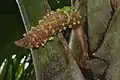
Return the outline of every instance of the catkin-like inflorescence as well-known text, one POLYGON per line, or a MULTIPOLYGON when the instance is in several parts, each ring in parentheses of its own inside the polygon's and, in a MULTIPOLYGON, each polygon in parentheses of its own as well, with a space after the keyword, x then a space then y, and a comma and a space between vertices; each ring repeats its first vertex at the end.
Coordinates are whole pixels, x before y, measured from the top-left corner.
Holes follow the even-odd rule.
POLYGON ((69 11, 71 12, 65 13, 64 11, 58 10, 60 11, 53 11, 48 14, 47 15, 43 17, 43 19, 39 21, 39 24, 25 35, 24 38, 21 39, 15 42, 16 45, 27 48, 36 48, 34 47, 38 48, 40 46, 44 46, 44 44, 49 40, 53 38, 50 38, 59 32, 63 31, 61 30, 66 30, 67 27, 71 28, 75 28, 78 24, 79 26, 81 22, 81 17, 78 12, 74 11, 69 11))

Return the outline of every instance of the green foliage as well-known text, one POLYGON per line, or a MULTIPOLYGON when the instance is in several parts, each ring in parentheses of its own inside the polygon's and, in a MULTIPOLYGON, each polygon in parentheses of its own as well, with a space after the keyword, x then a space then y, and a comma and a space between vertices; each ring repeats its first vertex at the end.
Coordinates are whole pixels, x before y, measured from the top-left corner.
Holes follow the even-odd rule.
POLYGON ((0 40, 0 66, 3 60, 9 56, 10 56, 16 53, 20 53, 26 55, 26 53, 30 52, 29 51, 22 48, 18 47, 14 44, 14 41, 22 37, 22 35, 25 31, 22 20, 20 15, 19 10, 15 1, 16 0, 8 0, 10 1, 4 0, 5 1, 1 1, 0 4, 1 7, 0 12, 0 23, 1 27, 0 32, 1 39, 0 40))
POLYGON ((65 6, 62 8, 60 9, 66 12, 73 11, 75 8, 71 6, 65 6))
MULTIPOLYGON (((25 74, 25 72, 24 71, 26 71, 26 70, 23 70, 23 68, 25 63, 21 64, 20 62, 23 57, 28 55, 30 52, 30 51, 23 48, 17 47, 14 43, 14 41, 19 39, 22 38, 23 33, 25 33, 25 31, 23 23, 18 6, 15 1, 16 0, 8 0, 10 1, 5 0, 2 2, 0 2, 0 23, 1 27, 0 32, 1 39, 0 40, 0 68, 2 67, 4 68, 0 70, 1 74, 0 72, 0 80, 21 80, 19 79, 23 80, 23 77, 27 76, 28 72, 25 74), (16 54, 17 57, 14 59, 12 59, 12 55, 15 54, 16 54), (19 70, 20 72, 22 69, 23 71, 22 73, 20 73, 19 77, 15 74, 19 74, 19 70)), ((35 70, 33 68, 28 71, 35 70)), ((32 64, 32 62, 31 60, 29 64, 32 64)))
POLYGON ((3 68, 0 74, 0 80, 22 80, 27 78, 31 75, 31 71, 35 70, 33 68, 33 67, 32 63, 33 64, 31 59, 32 59, 30 55, 29 57, 29 55, 25 57, 24 55, 24 57, 20 55, 16 55, 16 57, 14 58, 9 57, 8 59, 7 57, 3 63, 5 65, 2 65, 3 68), (28 67, 29 69, 29 66, 25 64, 27 63, 31 66, 32 65, 32 69, 31 67, 29 70, 27 69, 28 67), (26 67, 27 67, 26 69, 25 66, 26 67))

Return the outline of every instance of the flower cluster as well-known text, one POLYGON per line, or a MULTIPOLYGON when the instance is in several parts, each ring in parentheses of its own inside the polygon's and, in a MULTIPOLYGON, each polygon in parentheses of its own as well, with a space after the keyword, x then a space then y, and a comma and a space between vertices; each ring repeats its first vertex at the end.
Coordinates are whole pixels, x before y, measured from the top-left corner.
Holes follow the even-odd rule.
POLYGON ((44 16, 42 20, 39 20, 39 22, 37 26, 36 27, 32 27, 31 31, 30 31, 26 34, 23 36, 25 37, 15 42, 15 44, 21 47, 30 48, 38 48, 40 46, 44 46, 45 43, 50 40, 54 38, 52 37, 57 34, 57 33, 63 31, 61 30, 66 30, 66 28, 77 28, 75 27, 81 24, 81 22, 82 18, 79 13, 78 11, 73 11, 65 12, 61 10, 56 10, 58 11, 53 11, 49 13, 45 16, 44 16))

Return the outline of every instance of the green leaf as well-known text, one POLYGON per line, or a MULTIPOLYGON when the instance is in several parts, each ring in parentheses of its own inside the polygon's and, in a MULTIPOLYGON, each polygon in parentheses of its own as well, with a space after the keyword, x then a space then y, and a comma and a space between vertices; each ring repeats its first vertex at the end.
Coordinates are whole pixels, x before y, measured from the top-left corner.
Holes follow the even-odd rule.
POLYGON ((6 59, 2 64, 4 64, 4 66, 2 65, 0 68, 3 67, 3 68, 0 74, 0 80, 4 80, 4 78, 6 74, 5 74, 7 69, 8 61, 6 59))
POLYGON ((10 63, 9 67, 7 75, 6 73, 7 77, 7 80, 13 80, 12 77, 12 67, 13 67, 10 63))
POLYGON ((14 80, 19 80, 19 79, 21 76, 24 70, 24 64, 19 64, 19 66, 16 72, 15 77, 16 79, 14 80))
POLYGON ((75 8, 71 6, 65 6, 62 8, 60 9, 66 12, 73 11, 75 8))

